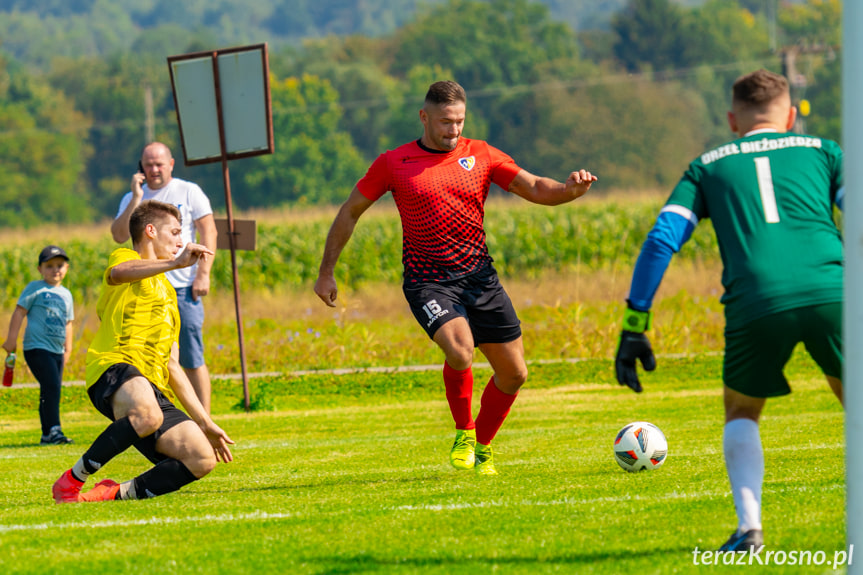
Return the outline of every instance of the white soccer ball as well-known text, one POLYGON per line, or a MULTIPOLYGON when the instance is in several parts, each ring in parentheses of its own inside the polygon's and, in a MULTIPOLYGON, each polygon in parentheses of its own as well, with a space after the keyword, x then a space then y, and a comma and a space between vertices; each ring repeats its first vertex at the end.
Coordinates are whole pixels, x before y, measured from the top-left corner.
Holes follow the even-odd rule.
POLYGON ((656 426, 647 422, 634 422, 626 425, 617 433, 613 447, 615 459, 624 470, 631 472, 657 469, 664 463, 667 453, 667 441, 661 430, 656 426))

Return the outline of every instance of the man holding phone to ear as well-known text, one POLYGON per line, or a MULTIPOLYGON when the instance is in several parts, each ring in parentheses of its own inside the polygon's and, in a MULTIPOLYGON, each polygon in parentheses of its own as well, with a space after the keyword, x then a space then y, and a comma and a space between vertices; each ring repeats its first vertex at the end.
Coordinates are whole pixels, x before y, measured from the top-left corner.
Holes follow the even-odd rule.
MULTIPOLYGON (((201 237, 197 241, 215 254, 217 246, 217 233, 215 221, 209 199, 198 185, 172 176, 174 161, 170 149, 163 143, 153 142, 144 147, 139 164, 139 172, 132 175, 131 190, 122 198, 117 215, 111 226, 112 238, 120 244, 130 239, 129 219, 133 211, 145 200, 156 200, 177 206, 182 216, 182 238, 184 244, 196 242, 196 234, 201 237)), ((203 354, 203 339, 202 334, 204 315, 202 297, 209 293, 212 256, 190 267, 168 272, 166 276, 177 293, 181 323, 179 342, 179 362, 186 373, 203 407, 209 414, 211 399, 211 385, 209 373, 203 354)))

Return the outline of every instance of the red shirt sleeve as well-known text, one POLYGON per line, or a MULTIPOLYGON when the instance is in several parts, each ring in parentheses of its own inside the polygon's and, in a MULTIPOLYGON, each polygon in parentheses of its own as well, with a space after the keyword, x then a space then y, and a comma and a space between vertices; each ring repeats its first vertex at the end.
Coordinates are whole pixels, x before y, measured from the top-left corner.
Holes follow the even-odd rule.
POLYGON ((378 157, 371 165, 364 177, 360 179, 357 185, 358 190, 368 199, 372 201, 376 201, 390 190, 390 181, 387 157, 387 153, 382 153, 378 157))
POLYGON ((514 161, 511 157, 493 146, 488 146, 489 152, 492 162, 495 166, 491 174, 492 181, 504 190, 508 190, 509 186, 521 169, 514 161))

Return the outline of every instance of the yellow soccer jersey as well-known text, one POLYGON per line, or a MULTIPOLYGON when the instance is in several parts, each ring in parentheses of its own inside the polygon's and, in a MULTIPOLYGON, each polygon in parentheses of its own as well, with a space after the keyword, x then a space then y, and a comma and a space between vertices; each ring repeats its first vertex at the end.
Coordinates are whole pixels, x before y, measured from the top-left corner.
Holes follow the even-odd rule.
POLYGON ((109 367, 118 363, 126 363, 137 367, 143 375, 169 398, 174 397, 168 382, 169 378, 167 366, 173 344, 178 341, 180 322, 176 292, 163 274, 130 283, 111 285, 107 283, 111 269, 120 263, 141 258, 138 253, 128 248, 120 248, 112 252, 102 282, 102 292, 97 303, 97 313, 101 323, 94 339, 87 351, 86 362, 86 382, 88 387, 94 384, 109 367))

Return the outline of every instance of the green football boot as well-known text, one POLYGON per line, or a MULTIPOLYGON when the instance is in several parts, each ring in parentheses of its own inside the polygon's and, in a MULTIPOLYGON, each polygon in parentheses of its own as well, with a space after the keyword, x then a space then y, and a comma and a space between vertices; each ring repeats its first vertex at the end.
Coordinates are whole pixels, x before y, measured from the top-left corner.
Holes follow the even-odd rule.
POLYGON ((475 429, 457 430, 456 437, 450 455, 450 461, 453 467, 459 470, 464 470, 473 468, 475 463, 475 452, 476 436, 475 429))
POLYGON ((484 475, 497 475, 493 460, 493 454, 491 445, 484 445, 480 443, 476 443, 475 450, 475 469, 477 474, 484 475))

